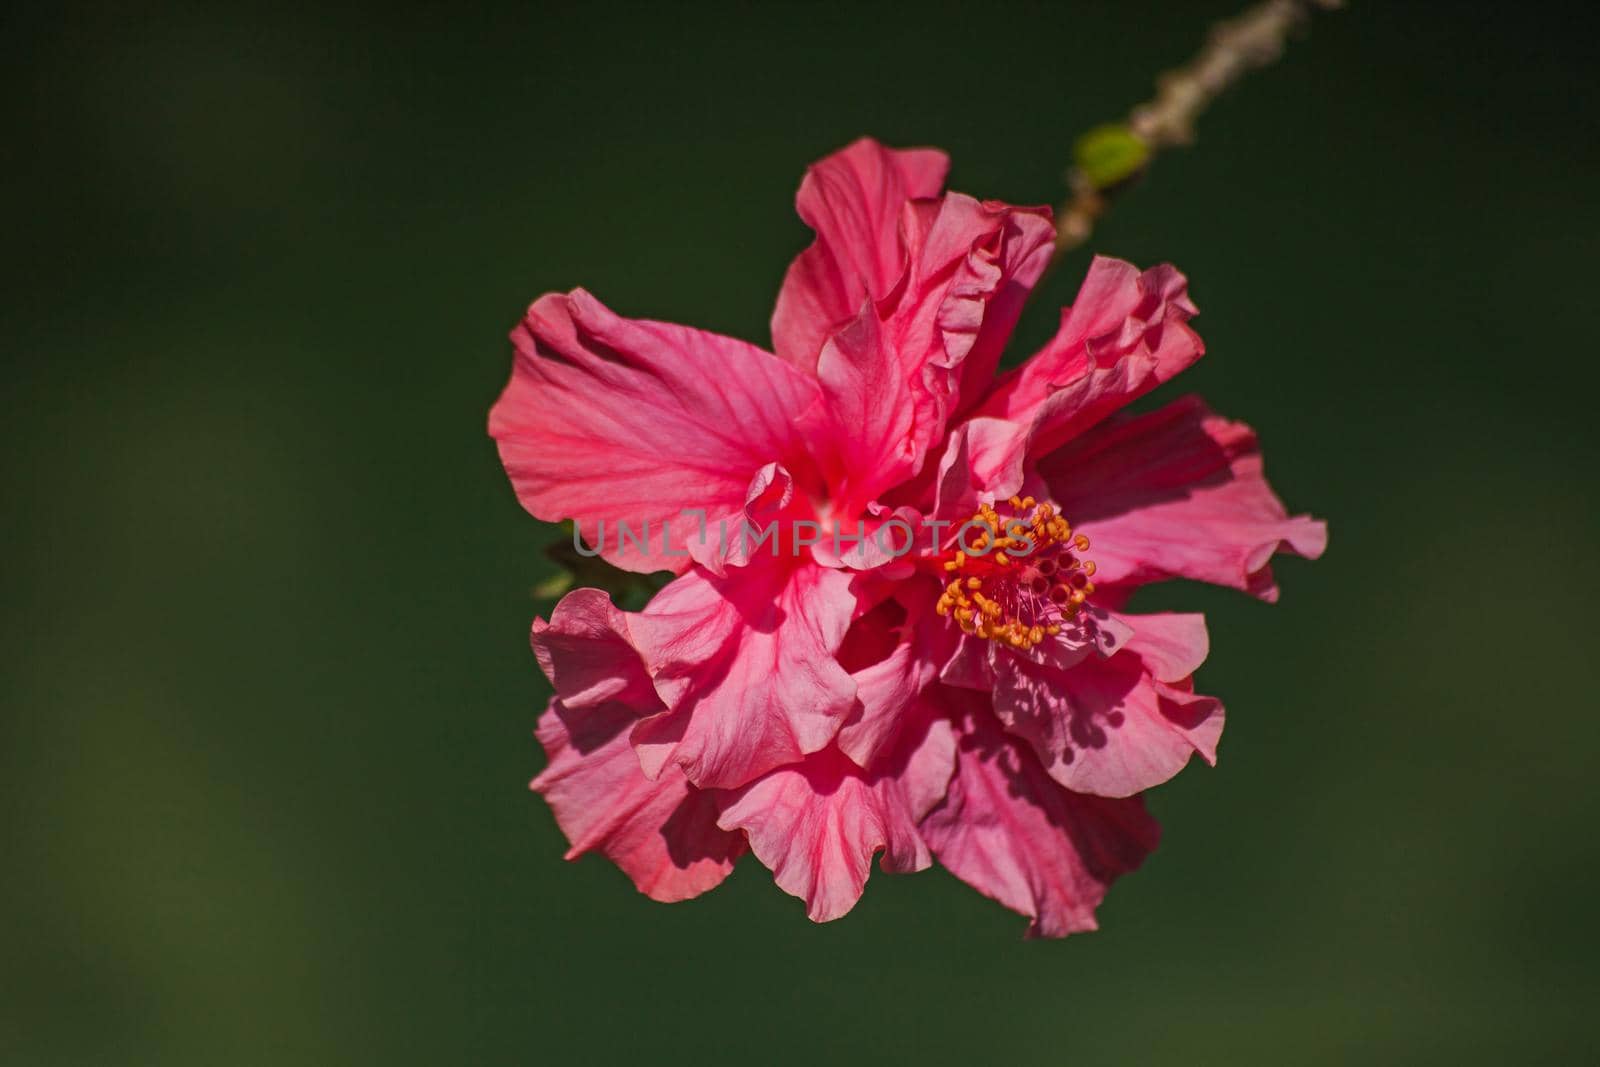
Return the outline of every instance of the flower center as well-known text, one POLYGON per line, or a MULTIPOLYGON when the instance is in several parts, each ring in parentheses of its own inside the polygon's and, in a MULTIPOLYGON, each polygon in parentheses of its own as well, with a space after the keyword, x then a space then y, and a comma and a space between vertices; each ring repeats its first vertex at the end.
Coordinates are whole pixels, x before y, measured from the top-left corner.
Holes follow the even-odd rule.
POLYGON ((1090 546, 1087 536, 1073 533, 1070 524, 1047 502, 1037 503, 1033 497, 1013 497, 1001 508, 985 504, 958 530, 953 555, 942 563, 948 581, 935 609, 939 615, 953 618, 963 632, 1023 651, 1061 633, 1063 624, 1076 616, 1095 587, 1090 580, 1096 564, 1079 556, 1090 546))

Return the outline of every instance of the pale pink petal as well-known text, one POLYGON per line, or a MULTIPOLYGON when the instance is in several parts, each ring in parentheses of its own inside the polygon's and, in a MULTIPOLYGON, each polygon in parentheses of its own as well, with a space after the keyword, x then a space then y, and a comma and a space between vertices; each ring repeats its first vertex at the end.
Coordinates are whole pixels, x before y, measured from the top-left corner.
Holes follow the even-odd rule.
MULTIPOLYGON (((957 738, 949 707, 940 689, 930 688, 919 695, 918 702, 907 709, 906 722, 893 745, 880 753, 866 771, 868 778, 889 800, 899 802, 916 823, 945 799, 955 767, 957 738)), ((923 869, 931 864, 931 856, 920 848, 908 852, 891 848, 880 863, 886 871, 901 873, 923 869)))
POLYGON ((995 714, 1009 732, 1029 742, 1050 777, 1074 792, 1111 797, 1127 797, 1171 779, 1197 752, 1210 763, 1215 761, 1215 747, 1224 722, 1221 702, 1189 692, 1186 679, 1178 686, 1155 680, 1139 656, 1127 651, 1106 660, 1091 656, 1064 670, 1004 650, 993 659, 996 679, 993 697, 995 714))
POLYGON ((1158 681, 1176 683, 1188 678, 1202 665, 1209 652, 1209 637, 1203 615, 1196 613, 1161 613, 1130 615, 1111 613, 1112 617, 1125 627, 1129 635, 1122 646, 1139 656, 1152 676, 1158 681))
POLYGON ((775 352, 784 360, 810 373, 827 338, 859 312, 863 302, 881 300, 900 280, 906 268, 907 252, 901 233, 902 214, 909 200, 938 197, 948 168, 948 157, 933 149, 893 150, 865 137, 808 168, 795 202, 799 215, 817 234, 816 241, 791 264, 778 298, 771 326, 775 352))
POLYGON ((673 768, 654 781, 644 776, 627 738, 633 715, 614 703, 608 711, 575 712, 554 702, 541 719, 536 733, 550 761, 530 787, 544 795, 569 843, 568 860, 596 849, 616 863, 643 893, 660 902, 687 900, 716 886, 727 876, 746 847, 742 835, 718 827, 719 802, 716 794, 695 789, 673 768), (581 747, 574 739, 581 732, 591 743, 581 747), (575 716, 579 721, 577 729, 568 731, 575 716))
POLYGON ((573 709, 599 708, 614 703, 653 713, 660 706, 641 658, 633 646, 625 614, 613 606, 606 591, 586 587, 567 594, 552 612, 550 621, 534 619, 530 641, 538 661, 565 707, 573 709))
POLYGON ((917 829, 917 821, 942 798, 955 761, 955 737, 947 719, 925 719, 915 735, 903 735, 899 753, 871 773, 863 771, 834 747, 815 754, 798 764, 781 768, 739 790, 723 809, 719 826, 744 831, 756 856, 773 871, 778 887, 806 901, 808 916, 817 923, 838 918, 850 910, 862 894, 873 854, 882 849, 884 870, 902 872, 924 869, 932 862, 929 850, 917 829))
POLYGON ((932 661, 921 657, 913 643, 907 642, 898 646, 889 657, 852 674, 857 686, 856 706, 837 738, 840 749, 860 766, 869 765, 880 751, 893 742, 906 709, 935 677, 936 671, 932 661))
POLYGON ((1137 868, 1158 843, 1159 829, 1138 798, 1110 799, 1071 793, 1049 777, 1027 744, 1007 736, 988 713, 980 709, 965 718, 955 772, 945 802, 922 821, 921 830, 940 863, 974 888, 1032 919, 1028 935, 1057 937, 1096 928, 1095 911, 1110 884, 1120 875, 1137 868))
MULTIPOLYGON (((887 843, 891 828, 869 786, 850 771, 852 766, 842 754, 833 751, 821 753, 800 764, 776 770, 739 791, 723 811, 720 826, 745 832, 755 855, 773 871, 778 887, 806 901, 808 914, 815 922, 827 921, 845 914, 859 898, 868 876, 872 854, 887 843)), ((914 826, 896 826, 903 833, 915 833, 914 826)))
POLYGON ((808 506, 801 500, 792 475, 782 464, 770 463, 760 468, 752 477, 746 490, 744 506, 738 514, 718 518, 695 516, 698 521, 687 530, 687 551, 694 561, 719 577, 727 573, 727 568, 743 566, 762 553, 769 558, 793 551, 794 540, 791 524, 793 519, 811 516, 808 506))
POLYGON ((680 765, 691 781, 703 787, 741 785, 775 767, 795 761, 828 745, 852 708, 856 686, 835 658, 855 605, 850 574, 783 557, 776 560, 762 556, 722 578, 697 569, 668 585, 629 624, 667 711, 638 725, 633 736, 643 766, 652 776, 669 762, 680 765))
POLYGON ((1023 483, 1023 466, 1028 440, 1026 429, 1008 420, 980 417, 965 421, 952 431, 937 469, 933 515, 938 520, 953 523, 963 522, 975 512, 978 503, 1005 499, 1018 492, 1023 483))
POLYGON ((853 623, 840 657, 842 663, 852 666, 848 653, 864 642, 850 639, 864 630, 877 630, 888 648, 851 671, 857 690, 854 708, 836 738, 838 747, 861 768, 872 768, 894 745, 902 729, 916 718, 914 710, 923 692, 936 678, 940 662, 949 657, 954 638, 951 627, 925 624, 932 616, 933 590, 918 582, 853 623))
POLYGON ((880 568, 879 576, 908 575, 914 557, 927 550, 930 540, 920 512, 908 506, 892 508, 871 501, 865 512, 852 523, 836 518, 831 529, 837 535, 822 538, 812 549, 813 558, 822 565, 864 571, 880 568))
POLYGON ((752 476, 767 463, 782 462, 792 474, 810 470, 802 416, 819 401, 815 382, 771 355, 741 341, 670 324, 619 318, 582 289, 540 298, 511 336, 517 350, 511 380, 491 411, 489 428, 520 501, 534 516, 547 521, 574 519, 586 543, 601 548, 605 559, 629 571, 683 570, 689 565, 684 539, 696 520, 682 516, 683 509, 703 509, 712 521, 740 514, 752 476), (620 522, 636 535, 649 523, 648 546, 619 545, 620 522), (663 546, 663 524, 671 523, 671 543, 663 546))
POLYGON ((1097 583, 1134 585, 1178 576, 1242 589, 1271 602, 1278 596, 1268 561, 1275 552, 1288 551, 1313 559, 1326 548, 1326 525, 1303 515, 1290 517, 1264 478, 1257 441, 1250 428, 1212 414, 1199 399, 1189 396, 1149 414, 1114 418, 1039 463, 1060 510, 1090 539, 1097 583))

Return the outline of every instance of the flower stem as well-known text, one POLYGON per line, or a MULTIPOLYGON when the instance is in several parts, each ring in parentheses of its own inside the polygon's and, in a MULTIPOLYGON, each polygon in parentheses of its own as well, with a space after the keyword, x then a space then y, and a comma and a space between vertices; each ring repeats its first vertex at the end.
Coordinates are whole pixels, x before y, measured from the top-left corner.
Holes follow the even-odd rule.
POLYGON ((1215 24, 1204 46, 1188 64, 1159 76, 1156 97, 1133 108, 1125 122, 1098 128, 1078 141, 1067 177, 1070 194, 1057 215, 1057 233, 1053 263, 1086 241, 1099 217, 1104 214, 1116 196, 1149 167, 1150 162, 1161 149, 1193 142, 1195 121, 1212 100, 1250 70, 1268 65, 1281 56, 1287 36, 1316 8, 1333 9, 1342 6, 1342 0, 1264 0, 1233 18, 1215 24))

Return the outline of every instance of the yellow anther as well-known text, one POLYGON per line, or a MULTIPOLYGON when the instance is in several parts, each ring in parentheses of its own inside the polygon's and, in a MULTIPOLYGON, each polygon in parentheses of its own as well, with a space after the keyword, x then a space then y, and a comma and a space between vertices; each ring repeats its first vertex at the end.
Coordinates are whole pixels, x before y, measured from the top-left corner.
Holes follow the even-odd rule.
POLYGON ((1077 533, 1053 504, 1018 495, 997 504, 980 503, 960 534, 952 553, 942 561, 946 576, 936 610, 942 616, 953 617, 962 632, 1024 652, 1063 632, 1063 625, 1076 617, 1094 588, 1089 579, 1096 565, 1075 555, 1089 547, 1088 537, 1077 533))

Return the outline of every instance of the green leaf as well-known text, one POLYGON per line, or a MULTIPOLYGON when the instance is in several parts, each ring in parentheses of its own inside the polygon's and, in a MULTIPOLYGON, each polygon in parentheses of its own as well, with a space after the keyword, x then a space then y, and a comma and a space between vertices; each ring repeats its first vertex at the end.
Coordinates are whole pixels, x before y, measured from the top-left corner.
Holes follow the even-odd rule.
POLYGON ((595 556, 586 556, 579 553, 573 543, 572 522, 566 521, 560 524, 561 536, 546 546, 543 553, 557 568, 556 572, 537 582, 530 591, 536 600, 555 601, 577 585, 600 588, 611 594, 613 602, 625 610, 639 610, 673 577, 668 571, 645 574, 624 571, 595 556))
POLYGON ((553 600, 558 599, 571 589, 575 583, 575 576, 571 572, 563 571, 537 582, 533 587, 531 591, 534 598, 540 600, 553 600))

